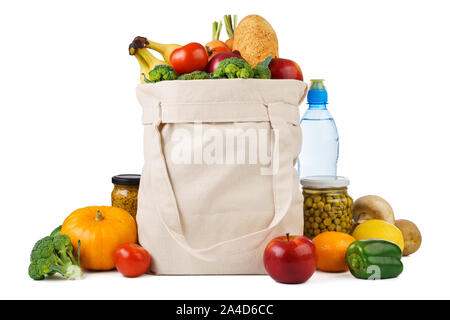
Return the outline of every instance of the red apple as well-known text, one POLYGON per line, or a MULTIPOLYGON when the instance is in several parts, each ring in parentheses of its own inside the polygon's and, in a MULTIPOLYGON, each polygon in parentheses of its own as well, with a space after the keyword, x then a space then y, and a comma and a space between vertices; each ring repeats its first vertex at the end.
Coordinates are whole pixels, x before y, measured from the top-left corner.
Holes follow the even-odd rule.
POLYGON ((303 81, 303 75, 301 70, 298 64, 292 60, 280 58, 275 58, 270 61, 269 68, 272 74, 272 79, 295 79, 303 81))
POLYGON ((275 280, 279 282, 293 284, 306 282, 311 277, 315 271, 317 266, 315 251, 315 246, 311 240, 303 236, 291 236, 288 234, 285 236, 281 236, 274 239, 269 243, 265 249, 264 256, 264 266, 269 275, 275 280))

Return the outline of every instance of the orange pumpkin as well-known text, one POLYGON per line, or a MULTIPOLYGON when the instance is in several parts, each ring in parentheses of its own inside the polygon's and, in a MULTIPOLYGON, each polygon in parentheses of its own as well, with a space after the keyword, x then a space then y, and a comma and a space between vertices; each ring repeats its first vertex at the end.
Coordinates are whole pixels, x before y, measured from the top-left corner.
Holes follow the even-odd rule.
POLYGON ((67 217, 62 225, 61 234, 65 234, 70 237, 75 253, 78 249, 78 240, 81 241, 80 253, 81 267, 91 270, 112 270, 115 266, 113 258, 114 252, 120 245, 127 243, 135 243, 137 240, 137 230, 135 221, 131 215, 123 209, 114 207, 102 206, 92 206, 76 210, 67 217))

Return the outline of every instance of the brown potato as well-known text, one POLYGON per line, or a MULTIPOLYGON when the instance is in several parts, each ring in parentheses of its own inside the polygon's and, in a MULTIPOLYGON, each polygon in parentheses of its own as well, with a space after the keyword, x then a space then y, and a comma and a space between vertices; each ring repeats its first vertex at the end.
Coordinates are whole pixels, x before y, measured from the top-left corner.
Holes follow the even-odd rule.
POLYGON ((274 58, 279 56, 278 51, 278 41, 276 33, 268 21, 258 15, 249 15, 240 21, 235 31, 233 46, 233 50, 238 50, 246 61, 253 67, 264 60, 270 55, 274 58))
POLYGON ((412 222, 404 219, 400 219, 395 221, 395 226, 401 230, 404 240, 405 245, 403 252, 403 256, 407 256, 417 251, 421 247, 422 237, 420 231, 416 225, 412 222))

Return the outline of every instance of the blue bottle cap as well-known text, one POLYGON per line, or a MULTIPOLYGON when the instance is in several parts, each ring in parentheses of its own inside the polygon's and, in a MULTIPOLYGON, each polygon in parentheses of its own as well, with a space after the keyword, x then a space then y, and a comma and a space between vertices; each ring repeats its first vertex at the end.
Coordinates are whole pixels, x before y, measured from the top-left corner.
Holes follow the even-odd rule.
POLYGON ((308 92, 307 99, 308 104, 327 104, 328 100, 328 97, 326 89, 323 83, 324 79, 313 79, 315 80, 311 80, 311 84, 310 88, 308 92))

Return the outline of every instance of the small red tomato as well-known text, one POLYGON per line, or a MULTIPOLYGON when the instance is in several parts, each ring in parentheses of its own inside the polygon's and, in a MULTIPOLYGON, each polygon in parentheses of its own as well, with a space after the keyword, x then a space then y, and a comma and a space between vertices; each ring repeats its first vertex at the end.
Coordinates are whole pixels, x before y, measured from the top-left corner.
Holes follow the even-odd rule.
POLYGON ((303 75, 301 70, 298 64, 292 60, 279 58, 275 58, 270 61, 269 68, 272 74, 272 79, 295 79, 303 81, 303 75))
POLYGON ((147 250, 136 244, 132 243, 128 243, 122 245, 117 248, 114 254, 114 260, 117 270, 121 273, 126 277, 137 277, 145 273, 149 269, 151 261, 151 257, 147 250))
POLYGON ((208 63, 208 54, 204 46, 198 43, 193 42, 186 45, 182 47, 175 49, 172 53, 170 57, 170 63, 176 72, 176 73, 180 75, 193 72, 194 71, 203 71, 208 63))
POLYGON ((314 244, 311 240, 303 236, 291 236, 288 234, 285 236, 277 237, 270 242, 265 249, 264 254, 264 266, 269 275, 275 280, 282 283, 296 284, 305 282, 312 276, 316 269, 317 263, 314 244))

